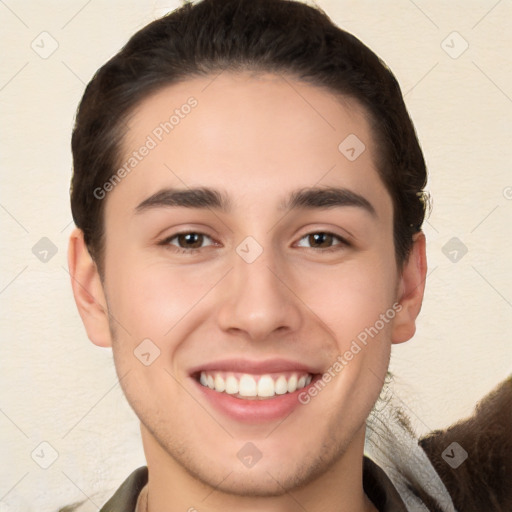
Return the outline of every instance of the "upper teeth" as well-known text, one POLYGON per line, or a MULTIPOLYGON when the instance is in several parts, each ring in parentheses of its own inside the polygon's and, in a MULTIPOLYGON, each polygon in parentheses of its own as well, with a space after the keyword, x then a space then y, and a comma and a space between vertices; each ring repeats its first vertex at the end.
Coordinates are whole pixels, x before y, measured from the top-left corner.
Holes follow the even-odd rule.
POLYGON ((248 374, 241 374, 201 371, 199 380, 201 384, 215 391, 243 397, 270 397, 287 393, 291 393, 308 385, 312 379, 312 375, 307 373, 293 373, 286 375, 283 374, 274 376, 267 374, 259 376, 248 374))

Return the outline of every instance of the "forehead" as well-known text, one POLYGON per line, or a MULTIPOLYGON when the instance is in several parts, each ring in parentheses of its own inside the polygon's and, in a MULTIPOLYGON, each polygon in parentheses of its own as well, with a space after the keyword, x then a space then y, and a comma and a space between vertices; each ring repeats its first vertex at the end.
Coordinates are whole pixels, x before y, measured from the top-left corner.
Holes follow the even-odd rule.
POLYGON ((376 150, 365 112, 355 100, 336 96, 324 88, 304 83, 283 75, 222 72, 218 75, 194 78, 163 88, 140 103, 129 120, 129 128, 122 145, 120 168, 124 167, 123 177, 110 195, 112 199, 122 195, 124 204, 136 204, 163 187, 190 187, 205 186, 224 190, 233 197, 234 206, 250 208, 252 199, 261 205, 262 196, 280 201, 286 189, 319 186, 344 186, 357 191, 386 194, 375 164, 376 150))

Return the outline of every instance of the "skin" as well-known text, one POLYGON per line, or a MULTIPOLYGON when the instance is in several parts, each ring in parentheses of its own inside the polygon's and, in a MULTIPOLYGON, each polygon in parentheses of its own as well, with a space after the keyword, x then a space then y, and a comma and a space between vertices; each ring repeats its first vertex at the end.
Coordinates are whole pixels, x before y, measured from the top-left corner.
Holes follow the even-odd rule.
POLYGON ((125 155, 140 147, 154 128, 193 95, 199 103, 105 198, 105 273, 102 281, 77 228, 70 237, 69 262, 74 295, 90 340, 100 346, 111 346, 123 390, 141 422, 142 439, 149 469, 148 510, 184 511, 194 507, 201 511, 239 510, 254 511, 352 511, 375 510, 363 492, 361 481, 365 422, 382 388, 392 344, 408 340, 414 334, 415 320, 421 307, 426 269, 424 235, 417 234, 410 256, 401 268, 395 261, 392 201, 376 170, 376 150, 365 113, 355 101, 336 97, 324 89, 279 76, 223 73, 219 76, 195 78, 163 89, 143 101, 134 113, 124 143, 125 155), (280 357, 314 366, 322 374, 360 333, 396 303, 401 304, 401 310, 312 401, 295 409, 285 420, 250 424, 239 422, 218 411, 204 398, 187 372, 190 368, 230 356, 256 360, 280 357), (218 189, 231 199, 229 212, 211 208, 161 207, 135 212, 138 204, 165 187, 185 189, 201 186, 218 189), (281 210, 278 205, 296 188, 341 187, 363 196, 373 207, 374 214, 359 206, 281 210), (179 253, 179 239, 160 243, 179 232, 204 233, 203 246, 197 253, 179 253), (349 161, 337 147, 350 134, 356 134, 367 148, 355 161, 349 161), (147 337, 162 351, 149 367, 134 357, 133 350, 147 337), (246 263, 235 250, 248 235, 254 238, 264 251, 253 263, 246 263), (250 440, 263 455, 250 470, 241 463, 236 454, 250 440), (330 231, 349 243, 333 238, 317 247, 307 234, 330 231))

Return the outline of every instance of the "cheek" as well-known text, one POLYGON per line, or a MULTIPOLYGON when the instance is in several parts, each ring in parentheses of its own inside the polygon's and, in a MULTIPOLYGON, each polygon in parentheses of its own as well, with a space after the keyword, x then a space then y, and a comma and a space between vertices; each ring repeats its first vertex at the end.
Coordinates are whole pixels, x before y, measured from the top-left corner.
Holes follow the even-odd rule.
MULTIPOLYGON (((300 295, 304 302, 333 332, 340 343, 344 344, 355 338, 366 329, 372 327, 379 319, 381 314, 386 314, 392 308, 395 296, 396 278, 396 273, 391 270, 377 258, 368 258, 368 261, 356 260, 337 267, 318 269, 314 272, 305 272, 301 274, 300 281, 301 291, 300 295)), ((384 328, 378 324, 383 332, 387 332, 389 326, 387 321, 384 328)), ((393 310, 388 316, 393 316, 393 310)))
POLYGON ((141 339, 146 337, 157 340, 161 340, 186 316, 192 311, 218 280, 216 273, 209 270, 196 267, 185 269, 181 266, 173 266, 163 263, 150 263, 143 259, 125 258, 117 265, 112 267, 109 282, 109 304, 112 313, 119 322, 126 326, 126 330, 130 332, 134 338, 141 339))
POLYGON ((349 414, 356 418, 366 417, 380 393, 388 366, 391 347, 391 330, 396 311, 395 299, 396 275, 392 263, 388 270, 376 261, 354 262, 309 278, 309 282, 303 289, 304 301, 331 333, 333 345, 332 363, 325 373, 329 374, 329 391, 324 400, 318 400, 318 415, 330 396, 330 403, 334 405, 332 412, 336 422, 342 422, 345 415, 349 414), (310 291, 306 295, 306 288, 310 291))

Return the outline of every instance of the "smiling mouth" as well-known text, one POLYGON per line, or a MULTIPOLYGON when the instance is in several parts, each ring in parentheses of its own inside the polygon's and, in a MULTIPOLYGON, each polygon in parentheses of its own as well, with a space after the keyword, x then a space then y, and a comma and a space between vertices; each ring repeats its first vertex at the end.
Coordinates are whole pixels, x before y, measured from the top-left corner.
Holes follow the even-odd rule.
POLYGON ((200 371, 195 377, 201 385, 219 393, 231 395, 232 397, 247 400, 261 400, 273 398, 277 396, 289 394, 308 386, 312 381, 315 376, 313 374, 305 372, 284 372, 272 374, 263 374, 259 375, 246 373, 214 371, 200 371))

